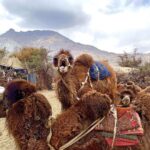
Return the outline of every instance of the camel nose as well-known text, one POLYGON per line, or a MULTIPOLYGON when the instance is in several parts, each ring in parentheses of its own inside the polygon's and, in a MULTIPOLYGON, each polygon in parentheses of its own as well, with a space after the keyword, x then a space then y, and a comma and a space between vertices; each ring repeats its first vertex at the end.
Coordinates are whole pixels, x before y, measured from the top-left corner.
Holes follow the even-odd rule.
POLYGON ((130 103, 130 97, 126 96, 122 99, 122 103, 125 105, 129 105, 130 103))
POLYGON ((61 66, 65 66, 64 67, 66 66, 66 61, 64 60, 62 60, 61 66))

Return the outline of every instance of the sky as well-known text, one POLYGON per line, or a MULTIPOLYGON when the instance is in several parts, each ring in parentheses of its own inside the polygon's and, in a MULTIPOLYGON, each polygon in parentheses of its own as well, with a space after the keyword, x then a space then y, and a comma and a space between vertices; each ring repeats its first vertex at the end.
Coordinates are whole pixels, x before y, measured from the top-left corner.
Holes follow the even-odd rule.
POLYGON ((17 31, 38 30, 53 30, 58 32, 69 38, 73 41, 95 46, 101 50, 105 50, 110 52, 123 53, 124 51, 128 52, 132 52, 136 47, 139 52, 150 52, 150 0, 37 0, 33 1, 29 0, 0 0, 0 34, 4 33, 11 28, 15 29, 17 31))

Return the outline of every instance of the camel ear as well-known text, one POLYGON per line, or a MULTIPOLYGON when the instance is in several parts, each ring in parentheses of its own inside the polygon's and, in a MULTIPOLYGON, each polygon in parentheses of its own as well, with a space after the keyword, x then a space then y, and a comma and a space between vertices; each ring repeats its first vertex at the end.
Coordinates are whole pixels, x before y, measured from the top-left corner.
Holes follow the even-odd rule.
POLYGON ((13 106, 16 113, 19 114, 23 113, 25 109, 24 102, 23 101, 19 101, 15 104, 13 105, 15 106, 13 106))
POLYGON ((58 67, 58 59, 59 58, 55 57, 53 59, 53 65, 56 67, 58 67))
POLYGON ((68 58, 68 59, 71 65, 72 64, 73 64, 74 59, 72 55, 71 54, 68 58))

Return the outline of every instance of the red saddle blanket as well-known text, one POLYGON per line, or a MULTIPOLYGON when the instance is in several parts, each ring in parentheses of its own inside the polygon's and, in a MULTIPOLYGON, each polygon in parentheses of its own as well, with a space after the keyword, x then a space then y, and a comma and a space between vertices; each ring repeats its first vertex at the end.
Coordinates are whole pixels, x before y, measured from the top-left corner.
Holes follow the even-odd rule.
MULTIPOLYGON (((142 126, 141 120, 138 114, 130 107, 116 107, 117 113, 117 132, 114 144, 114 146, 130 146, 139 144, 138 136, 142 136, 144 132, 142 126)), ((114 131, 115 121, 114 117, 112 113, 110 113, 101 124, 98 125, 95 129, 95 130, 99 130, 102 136, 103 135, 106 139, 106 140, 110 146, 112 144, 113 136, 114 131)))

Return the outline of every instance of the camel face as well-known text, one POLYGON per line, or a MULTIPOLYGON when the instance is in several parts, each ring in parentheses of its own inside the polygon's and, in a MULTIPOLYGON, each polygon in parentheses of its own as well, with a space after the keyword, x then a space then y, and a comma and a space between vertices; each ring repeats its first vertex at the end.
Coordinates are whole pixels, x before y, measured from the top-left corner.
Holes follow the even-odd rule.
POLYGON ((3 101, 5 105, 7 108, 18 101, 26 97, 35 92, 36 92, 36 88, 33 84, 26 82, 28 81, 22 80, 14 80, 10 82, 7 86, 4 93, 3 101))
POLYGON ((62 50, 54 57, 53 62, 54 66, 57 67, 60 74, 64 74, 68 72, 73 62, 73 58, 71 54, 70 55, 69 51, 62 50))
POLYGON ((124 106, 129 106, 131 102, 133 97, 132 98, 132 93, 128 91, 123 91, 125 92, 121 93, 121 104, 124 106))
POLYGON ((130 105, 132 102, 133 104, 133 102, 135 98, 136 93, 135 92, 132 86, 130 88, 130 85, 126 84, 118 84, 118 89, 120 102, 119 102, 122 106, 126 107, 130 105))

